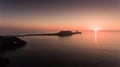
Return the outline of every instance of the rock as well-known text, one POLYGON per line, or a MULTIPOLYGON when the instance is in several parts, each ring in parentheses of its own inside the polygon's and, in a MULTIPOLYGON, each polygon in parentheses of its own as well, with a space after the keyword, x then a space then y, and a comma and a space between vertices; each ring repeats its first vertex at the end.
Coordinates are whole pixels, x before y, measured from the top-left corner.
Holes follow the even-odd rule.
POLYGON ((0 48, 3 48, 1 49, 6 48, 16 47, 25 46, 23 45, 27 44, 27 42, 16 37, 6 37, 0 36, 0 48))

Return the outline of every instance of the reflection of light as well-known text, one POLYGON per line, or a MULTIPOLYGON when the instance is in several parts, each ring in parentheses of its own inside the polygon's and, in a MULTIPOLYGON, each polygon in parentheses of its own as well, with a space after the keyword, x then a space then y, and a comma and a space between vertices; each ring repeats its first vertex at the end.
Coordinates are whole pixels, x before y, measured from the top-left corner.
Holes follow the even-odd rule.
POLYGON ((94 36, 94 40, 96 44, 97 41, 97 35, 98 29, 96 28, 93 30, 95 31, 94 36))
POLYGON ((95 40, 94 40, 96 44, 97 40, 97 31, 95 31, 95 35, 94 36, 95 40))

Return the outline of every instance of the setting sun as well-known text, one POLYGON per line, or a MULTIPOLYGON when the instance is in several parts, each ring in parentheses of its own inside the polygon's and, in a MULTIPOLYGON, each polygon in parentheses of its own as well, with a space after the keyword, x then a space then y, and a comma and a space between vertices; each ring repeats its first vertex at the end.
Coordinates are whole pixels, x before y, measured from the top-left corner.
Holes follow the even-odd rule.
POLYGON ((98 31, 98 28, 94 28, 94 31, 98 31))

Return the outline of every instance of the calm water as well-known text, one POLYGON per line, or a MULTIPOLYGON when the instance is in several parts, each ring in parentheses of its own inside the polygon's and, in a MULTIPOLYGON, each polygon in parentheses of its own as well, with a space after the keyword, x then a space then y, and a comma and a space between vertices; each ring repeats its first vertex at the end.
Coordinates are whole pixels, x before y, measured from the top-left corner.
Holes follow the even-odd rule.
POLYGON ((9 61, 10 62, 6 65, 4 66, 9 67, 120 67, 120 32, 83 32, 83 34, 79 34, 68 37, 49 36, 37 36, 21 37, 21 39, 26 40, 28 44, 25 46, 21 48, 16 50, 8 51, 4 54, 4 57, 8 59, 9 61))

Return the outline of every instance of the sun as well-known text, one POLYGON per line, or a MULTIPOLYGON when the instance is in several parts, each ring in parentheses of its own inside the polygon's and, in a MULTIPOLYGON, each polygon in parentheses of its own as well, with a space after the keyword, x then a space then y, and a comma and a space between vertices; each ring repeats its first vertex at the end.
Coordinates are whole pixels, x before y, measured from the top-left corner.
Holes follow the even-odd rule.
POLYGON ((98 28, 94 28, 94 31, 98 31, 98 28))

